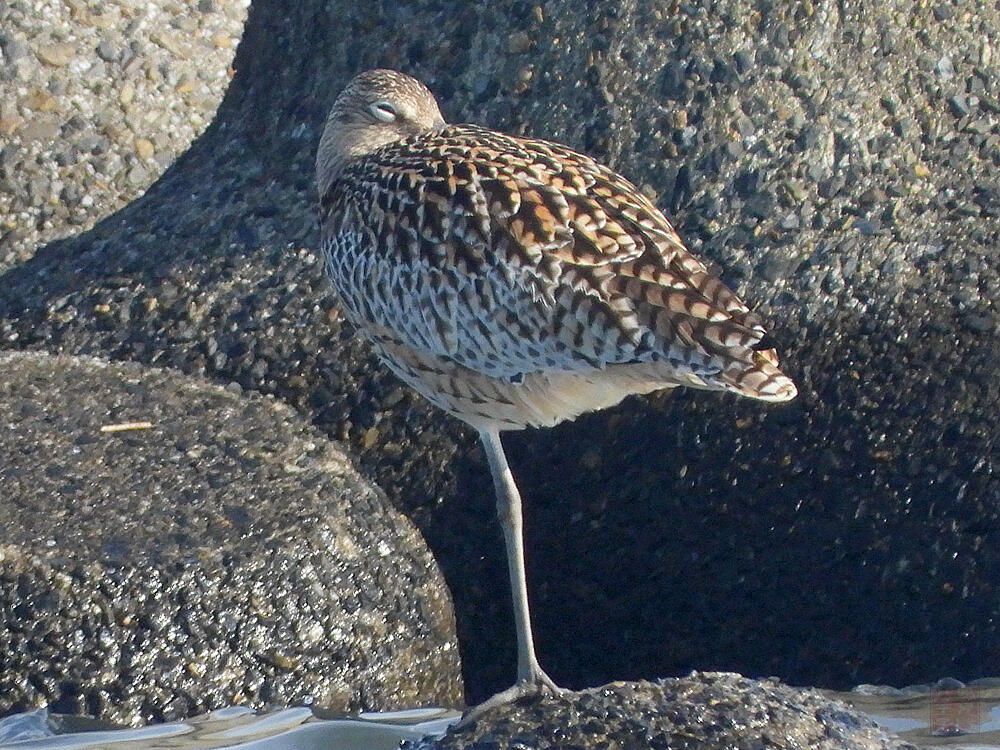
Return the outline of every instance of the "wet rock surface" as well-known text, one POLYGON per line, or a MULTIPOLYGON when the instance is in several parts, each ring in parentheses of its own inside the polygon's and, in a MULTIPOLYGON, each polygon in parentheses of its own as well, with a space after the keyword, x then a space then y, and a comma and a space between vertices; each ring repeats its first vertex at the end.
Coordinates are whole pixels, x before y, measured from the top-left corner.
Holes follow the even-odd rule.
POLYGON ((5 347, 88 353, 170 366, 279 396, 358 454, 362 469, 421 527, 453 590, 471 703, 509 684, 515 668, 506 579, 486 466, 470 431, 434 412, 380 368, 340 322, 317 263, 311 159, 331 99, 358 68, 395 66, 420 77, 440 96, 446 117, 564 141, 612 164, 656 198, 684 236, 767 320, 802 395, 788 407, 772 408, 705 393, 636 400, 556 429, 507 436, 509 456, 526 501, 529 579, 541 661, 555 680, 574 687, 704 668, 723 668, 831 687, 977 677, 1000 670, 997 578, 1000 573, 994 419, 998 404, 997 298, 998 38, 997 8, 958 2, 944 15, 922 0, 776 2, 769 0, 597 5, 583 14, 576 3, 408 4, 277 3, 257 0, 252 7, 230 91, 214 124, 145 196, 83 235, 48 246, 0 279, 0 342, 5 347))
POLYGON ((615 683, 561 697, 532 697, 491 710, 471 725, 450 731, 443 739, 416 744, 420 750, 470 749, 481 750, 572 748, 707 750, 726 748, 844 750, 905 749, 914 747, 889 736, 869 719, 842 702, 829 700, 816 691, 792 688, 773 680, 756 681, 725 673, 696 673, 684 678, 632 683, 615 683))
POLYGON ((0 270, 28 258, 41 243, 80 232, 141 194, 210 122, 231 78, 230 65, 243 29, 249 0, 210 0, 180 5, 167 1, 105 0, 99 3, 53 0, 16 1, 0 3, 0 270))
POLYGON ((418 532, 353 470, 347 458, 328 440, 278 401, 153 368, 80 358, 0 353, 0 539, 0 714, 47 704, 53 712, 92 714, 110 722, 139 723, 176 719, 235 703, 256 707, 309 703, 342 711, 462 703, 461 677, 452 611, 444 583, 418 532))

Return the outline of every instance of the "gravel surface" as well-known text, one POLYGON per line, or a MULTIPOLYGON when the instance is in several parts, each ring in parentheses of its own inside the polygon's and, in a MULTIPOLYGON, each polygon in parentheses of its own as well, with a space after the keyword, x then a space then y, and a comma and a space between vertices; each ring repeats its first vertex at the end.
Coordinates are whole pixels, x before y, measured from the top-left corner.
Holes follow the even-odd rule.
POLYGON ((694 673, 685 678, 633 683, 619 682, 557 698, 529 698, 494 709, 472 725, 451 731, 442 740, 417 743, 413 750, 439 750, 465 748, 469 750, 525 750, 603 748, 607 750, 720 750, 734 748, 769 750, 809 748, 813 750, 913 750, 913 746, 890 737, 866 717, 844 703, 826 698, 816 691, 791 688, 773 680, 755 681, 728 673, 694 673))
POLYGON ((356 70, 395 65, 425 80, 441 99, 446 117, 561 140, 611 163, 654 196, 695 250, 724 269, 724 278, 760 310, 777 339, 801 397, 782 409, 699 392, 645 399, 553 429, 506 437, 512 466, 525 496, 529 577, 541 661, 552 677, 572 687, 718 667, 840 689, 862 682, 902 684, 1000 673, 1000 558, 995 415, 1000 407, 996 318, 1000 135, 997 100, 1000 11, 992 4, 883 0, 692 0, 682 3, 596 3, 585 13, 571 0, 532 4, 276 2, 257 0, 251 9, 230 90, 213 125, 145 196, 90 232, 46 247, 0 279, 0 345, 86 353, 170 366, 277 395, 358 454, 361 468, 421 527, 453 591, 470 702, 510 684, 515 660, 506 575, 486 466, 470 431, 434 412, 381 369, 341 323, 317 264, 312 159, 330 101, 356 70))
POLYGON ((80 232, 142 194, 173 160, 189 146, 211 120, 231 78, 234 53, 243 30, 249 0, 202 0, 194 2, 115 0, 15 0, 0 3, 0 271, 31 256, 39 244, 80 232))
POLYGON ((112 722, 130 724, 173 720, 224 706, 315 705, 346 711, 462 704, 462 687, 452 608, 443 580, 418 532, 355 472, 340 450, 278 401, 153 368, 68 357, 0 353, 0 471, 4 510, 0 525, 0 715, 46 704, 56 713, 87 713, 112 722))

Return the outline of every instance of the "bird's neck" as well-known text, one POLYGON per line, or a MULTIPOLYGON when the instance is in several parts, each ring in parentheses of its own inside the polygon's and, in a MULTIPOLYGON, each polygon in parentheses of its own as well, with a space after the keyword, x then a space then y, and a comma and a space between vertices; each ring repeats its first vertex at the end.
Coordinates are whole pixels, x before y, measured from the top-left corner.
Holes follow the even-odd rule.
POLYGON ((316 161, 316 175, 318 192, 321 200, 352 159, 351 155, 343 146, 343 140, 332 133, 329 124, 324 131, 317 150, 316 161))

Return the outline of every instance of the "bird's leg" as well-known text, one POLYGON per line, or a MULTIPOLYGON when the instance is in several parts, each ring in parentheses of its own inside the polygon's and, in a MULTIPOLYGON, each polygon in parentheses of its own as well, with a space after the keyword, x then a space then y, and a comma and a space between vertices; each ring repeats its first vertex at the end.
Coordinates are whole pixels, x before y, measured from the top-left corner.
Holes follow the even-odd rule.
POLYGON ((513 687, 495 695, 463 717, 463 723, 470 721, 492 707, 506 703, 528 694, 543 692, 558 694, 563 693, 540 667, 535 654, 531 629, 524 562, 521 503, 520 496, 506 459, 498 431, 483 431, 480 434, 495 485, 497 511, 504 535, 509 575, 511 581, 518 652, 518 666, 517 681, 513 687))
POLYGON ((482 432, 481 437, 486 453, 495 487, 497 513, 504 535, 509 576, 511 583, 518 652, 517 683, 532 683, 541 688, 555 688, 554 684, 540 668, 535 654, 530 620, 523 547, 523 525, 520 496, 505 456, 499 434, 495 432, 482 432))

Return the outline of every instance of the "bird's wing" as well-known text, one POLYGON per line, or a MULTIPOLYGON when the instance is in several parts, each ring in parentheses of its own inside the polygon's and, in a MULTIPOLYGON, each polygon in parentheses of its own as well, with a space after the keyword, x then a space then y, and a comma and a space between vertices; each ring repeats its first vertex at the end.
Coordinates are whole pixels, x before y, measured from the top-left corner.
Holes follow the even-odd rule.
POLYGON ((584 155, 545 141, 515 138, 472 126, 456 126, 381 149, 347 170, 323 200, 324 242, 330 274, 354 322, 394 331, 404 343, 490 375, 511 376, 540 370, 601 368, 611 364, 660 360, 709 376, 724 369, 731 350, 748 357, 765 332, 743 303, 688 252, 663 214, 628 181, 584 155))

